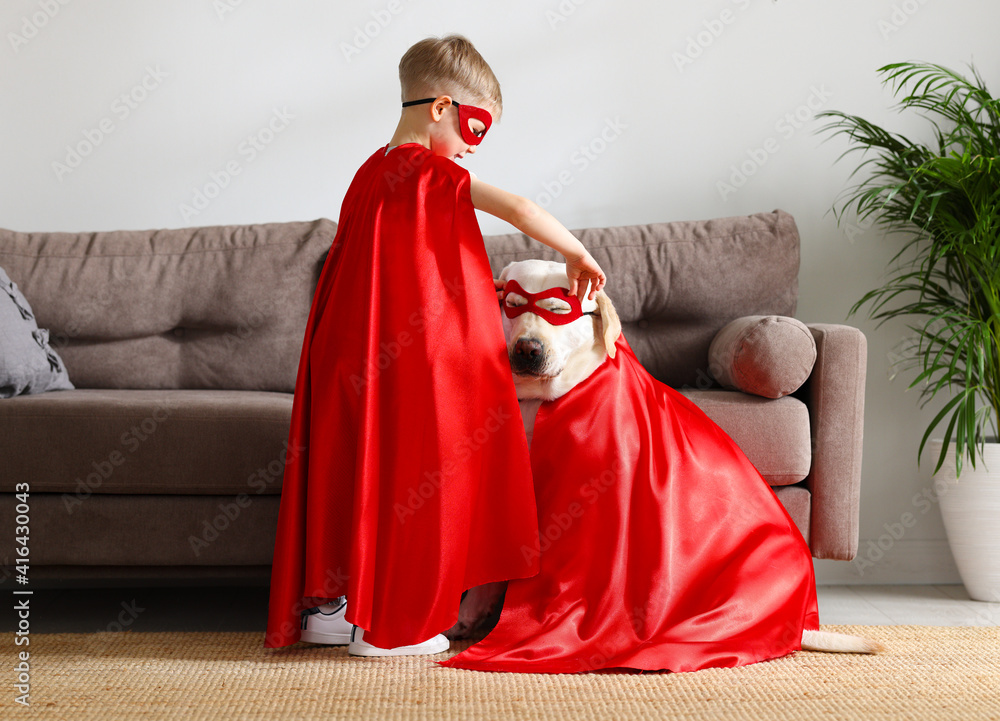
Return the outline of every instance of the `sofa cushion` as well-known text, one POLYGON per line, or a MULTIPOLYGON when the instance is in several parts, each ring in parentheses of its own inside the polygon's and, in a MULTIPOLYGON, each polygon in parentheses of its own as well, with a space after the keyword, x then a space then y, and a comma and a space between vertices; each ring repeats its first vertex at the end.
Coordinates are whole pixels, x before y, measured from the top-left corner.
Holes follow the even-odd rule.
MULTIPOLYGON (((99 494, 76 507, 68 518, 63 494, 31 492, 31 524, 35 532, 31 538, 31 580, 49 576, 43 569, 62 567, 55 577, 60 579, 92 577, 91 572, 101 569, 105 578, 135 577, 133 566, 157 566, 138 576, 146 578, 183 575, 170 567, 219 566, 216 578, 234 577, 239 566, 269 565, 273 558, 280 496, 251 494, 245 498, 234 495, 99 494)), ((14 529, 18 499, 12 494, 0 494, 0 527, 14 529)), ((17 559, 12 534, 7 534, 9 540, 0 540, 0 558, 17 559)))
POLYGON ((808 408, 803 402, 791 396, 774 399, 768 399, 735 391, 687 389, 681 392, 694 402, 736 442, 768 483, 773 486, 794 484, 806 478, 811 466, 811 438, 808 408))
POLYGON ((31 299, 38 323, 48 329, 77 388, 177 389, 238 389, 293 392, 305 328, 316 283, 336 232, 336 224, 325 218, 316 221, 156 230, 83 233, 20 233, 0 229, 0 263, 31 299))
POLYGON ((815 340, 805 324, 793 318, 772 315, 768 316, 746 316, 730 322, 717 334, 709 349, 709 370, 723 387, 774 399, 790 394, 805 383, 813 369, 817 352, 815 340))
POLYGON ((0 492, 13 491, 15 482, 30 479, 32 493, 60 493, 67 512, 72 513, 93 494, 280 494, 289 435, 293 394, 254 391, 77 389, 50 394, 18 396, 0 403, 0 492))
MULTIPOLYGON (((252 496, 242 500, 230 495, 141 495, 105 494, 93 497, 74 512, 71 524, 66 522, 65 504, 58 494, 32 494, 32 523, 47 531, 32 540, 32 578, 145 579, 158 578, 211 579, 212 584, 224 579, 258 576, 266 583, 270 578, 280 501, 276 495, 252 496)), ((798 485, 774 488, 775 493, 807 541, 810 534, 811 493, 798 485)), ((14 528, 18 502, 14 494, 0 494, 0 528, 14 528)), ((14 549, 12 537, 7 543, 11 550, 0 555, 13 560, 8 564, 0 565, 0 571, 13 572, 14 549)))
MULTIPOLYGON (((794 315, 798 290, 799 238, 793 217, 782 210, 766 213, 698 221, 684 221, 579 230, 573 231, 608 275, 606 290, 622 322, 623 331, 640 362, 654 377, 674 387, 708 388, 717 385, 708 371, 708 349, 716 333, 729 322, 744 315, 794 315)), ((564 262, 560 253, 522 234, 488 236, 484 239, 495 278, 508 262, 535 258, 564 262)))
POLYGON ((0 267, 0 397, 5 399, 22 394, 37 394, 52 390, 74 389, 60 357, 49 343, 48 329, 39 328, 29 303, 15 283, 9 277, 4 269, 0 267))
POLYGON ((811 492, 803 485, 782 486, 773 488, 775 494, 784 507, 802 535, 807 544, 810 543, 812 535, 811 510, 813 498, 811 492))
MULTIPOLYGON (((266 583, 270 576, 281 496, 251 496, 248 503, 230 495, 185 496, 146 494, 139 495, 108 493, 93 497, 73 513, 72 533, 44 533, 31 541, 32 578, 144 579, 155 578, 208 578, 214 583, 221 578, 238 578, 258 574, 266 583)), ((31 522, 38 529, 66 527, 66 505, 57 493, 37 493, 31 499, 31 522)), ((808 542, 812 495, 803 486, 782 486, 773 491, 808 542)), ((14 528, 18 500, 12 493, 0 495, 0 528, 14 528)), ((14 573, 12 562, 0 568, 14 573)))

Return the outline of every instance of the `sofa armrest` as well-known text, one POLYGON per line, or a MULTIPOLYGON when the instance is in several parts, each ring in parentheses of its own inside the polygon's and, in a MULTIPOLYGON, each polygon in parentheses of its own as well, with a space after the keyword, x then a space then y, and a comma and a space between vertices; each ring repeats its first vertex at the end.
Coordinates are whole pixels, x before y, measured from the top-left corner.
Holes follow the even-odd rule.
POLYGON ((852 561, 858 550, 861 458, 862 454, 864 399, 867 356, 867 341, 862 331, 849 326, 833 324, 808 324, 817 345, 817 359, 810 378, 800 392, 809 409, 813 449, 811 469, 806 481, 811 497, 810 547, 814 557, 852 561))

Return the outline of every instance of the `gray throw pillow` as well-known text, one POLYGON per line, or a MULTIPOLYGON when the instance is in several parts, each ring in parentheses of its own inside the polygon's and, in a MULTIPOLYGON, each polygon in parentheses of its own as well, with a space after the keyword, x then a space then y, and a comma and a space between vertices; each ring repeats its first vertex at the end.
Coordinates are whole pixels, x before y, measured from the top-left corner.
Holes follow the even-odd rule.
POLYGON ((75 388, 60 357, 49 345, 48 330, 39 328, 27 300, 4 270, 0 267, 0 398, 8 398, 22 394, 35 394, 53 390, 70 390, 75 388))

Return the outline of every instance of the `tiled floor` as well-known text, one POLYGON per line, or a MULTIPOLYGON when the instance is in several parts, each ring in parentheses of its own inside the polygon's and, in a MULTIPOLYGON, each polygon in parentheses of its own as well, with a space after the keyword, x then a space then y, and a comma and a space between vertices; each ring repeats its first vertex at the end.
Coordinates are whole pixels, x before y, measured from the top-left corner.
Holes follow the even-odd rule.
MULTIPOLYGON (((129 629, 136 632, 179 631, 265 631, 269 588, 257 586, 94 588, 37 589, 30 598, 30 629, 32 633, 83 632, 129 629)), ((818 590, 820 624, 965 626, 1000 626, 1000 604, 971 601, 963 586, 821 586, 818 590)), ((16 617, 5 612, 0 631, 9 632, 16 628, 16 617)), ((10 596, 11 586, 3 586, 8 598, 25 598, 10 596)))
POLYGON ((822 586, 818 587, 819 615, 821 624, 894 625, 958 626, 1000 626, 1000 603, 990 603, 971 600, 963 585, 851 585, 847 586, 822 586))

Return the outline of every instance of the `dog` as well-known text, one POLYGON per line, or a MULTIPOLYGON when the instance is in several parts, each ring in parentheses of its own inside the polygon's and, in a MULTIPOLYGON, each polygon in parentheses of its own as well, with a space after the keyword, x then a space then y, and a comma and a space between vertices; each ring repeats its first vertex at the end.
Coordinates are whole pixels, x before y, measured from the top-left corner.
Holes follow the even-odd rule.
MULTIPOLYGON (((560 297, 534 298, 535 305, 554 314, 550 321, 535 312, 521 312, 512 318, 502 311, 501 317, 515 387, 529 445, 532 439, 535 417, 542 402, 559 398, 587 378, 609 357, 615 357, 615 343, 621 332, 621 323, 610 299, 603 290, 597 292, 593 300, 585 297, 579 304, 583 315, 569 322, 561 322, 554 316, 571 313, 570 303, 560 297)), ((527 299, 517 291, 518 287, 531 295, 553 287, 570 288, 565 263, 539 260, 514 261, 503 268, 499 278, 510 290, 500 302, 514 309, 527 303, 527 299)), ((468 589, 462 600, 457 623, 444 634, 453 639, 468 638, 489 630, 498 620, 506 587, 505 580, 468 589)), ((829 652, 875 653, 885 650, 879 643, 859 637, 829 632, 804 630, 801 644, 803 650, 829 652)))

